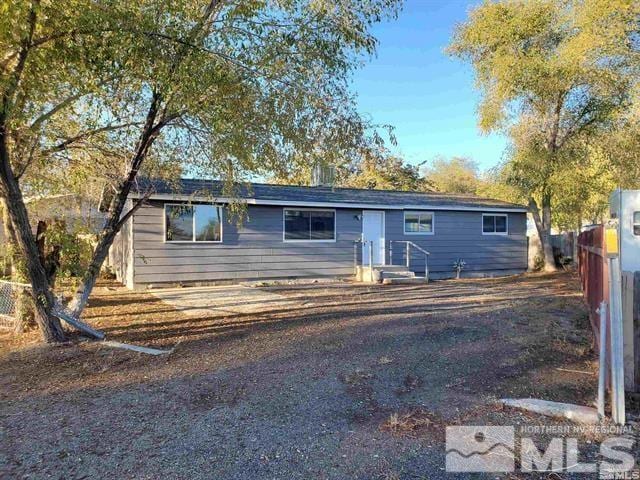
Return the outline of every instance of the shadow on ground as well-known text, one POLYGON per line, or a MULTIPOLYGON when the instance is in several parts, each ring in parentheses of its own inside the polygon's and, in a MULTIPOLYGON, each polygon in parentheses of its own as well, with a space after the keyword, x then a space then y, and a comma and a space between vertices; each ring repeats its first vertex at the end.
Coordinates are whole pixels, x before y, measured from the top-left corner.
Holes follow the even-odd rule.
POLYGON ((51 348, 30 345, 14 348, 8 343, 0 357, 2 412, 2 469, 11 477, 41 478, 49 474, 58 478, 352 478, 443 478, 445 425, 482 421, 506 424, 547 421, 497 409, 492 401, 504 396, 530 396, 589 404, 594 398, 596 380, 588 322, 575 279, 569 273, 492 279, 435 282, 429 285, 383 286, 332 284, 270 287, 265 289, 292 302, 271 306, 263 313, 234 313, 201 317, 174 310, 149 294, 100 287, 84 317, 114 340, 176 349, 168 357, 152 357, 108 348, 92 343, 51 348), (423 419, 407 431, 389 428, 389 418, 405 418, 408 412, 419 412, 423 419))

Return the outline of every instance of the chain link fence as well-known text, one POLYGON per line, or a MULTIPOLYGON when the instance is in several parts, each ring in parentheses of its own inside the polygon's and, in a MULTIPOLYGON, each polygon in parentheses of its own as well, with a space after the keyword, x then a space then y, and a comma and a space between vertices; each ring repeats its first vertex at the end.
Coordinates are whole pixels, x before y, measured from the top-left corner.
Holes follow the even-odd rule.
POLYGON ((16 325, 22 298, 26 301, 29 294, 30 285, 11 281, 0 280, 0 328, 5 329, 14 329, 16 325))

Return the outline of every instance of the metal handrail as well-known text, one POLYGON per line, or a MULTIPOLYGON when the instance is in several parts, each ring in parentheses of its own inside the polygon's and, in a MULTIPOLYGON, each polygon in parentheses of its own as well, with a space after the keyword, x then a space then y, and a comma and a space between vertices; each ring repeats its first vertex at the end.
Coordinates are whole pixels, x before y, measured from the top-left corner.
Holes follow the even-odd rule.
MULTIPOLYGON (((402 243, 406 244, 406 267, 410 269, 411 257, 411 248, 414 248, 425 256, 425 282, 428 282, 429 276, 428 258, 431 253, 411 241, 405 241, 393 240, 389 242, 389 256, 390 264, 393 264, 393 243, 402 243)), ((365 262, 359 262, 358 248, 358 244, 361 244, 364 250, 366 244, 369 246, 368 254, 368 258, 370 281, 374 282, 373 263, 373 253, 374 241, 359 239, 354 241, 354 270, 357 275, 358 265, 360 263, 364 266, 365 262)))
POLYGON ((393 265, 393 243, 406 243, 406 267, 410 269, 410 265, 411 253, 410 248, 412 247, 420 252, 425 255, 425 282, 428 282, 429 273, 428 262, 428 258, 430 253, 411 241, 403 241, 393 240, 389 242, 390 244, 390 261, 393 265))
POLYGON ((430 252, 427 251, 422 248, 413 242, 409 241, 405 242, 411 245, 411 246, 421 252, 426 255, 430 255, 430 252))
POLYGON ((392 254, 392 244, 395 243, 403 243, 407 244, 416 249, 422 253, 426 255, 430 255, 430 252, 427 251, 413 242, 411 241, 406 241, 392 240, 388 243, 390 243, 390 251, 392 254))

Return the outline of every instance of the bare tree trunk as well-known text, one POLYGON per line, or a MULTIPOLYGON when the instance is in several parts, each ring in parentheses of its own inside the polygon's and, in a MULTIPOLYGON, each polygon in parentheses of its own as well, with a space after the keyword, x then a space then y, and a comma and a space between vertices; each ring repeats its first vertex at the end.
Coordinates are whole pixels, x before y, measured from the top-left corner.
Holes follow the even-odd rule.
MULTIPOLYGON (((132 214, 133 210, 123 216, 124 207, 140 167, 153 143, 157 137, 161 129, 171 119, 163 118, 156 125, 156 119, 159 114, 159 107, 162 100, 158 93, 154 93, 143 129, 134 155, 129 164, 129 170, 127 178, 121 182, 117 191, 110 204, 109 215, 101 232, 90 263, 74 296, 68 307, 74 317, 79 318, 86 305, 114 239, 128 216, 132 214)), ((135 208, 139 207, 139 202, 135 208)))
POLYGON ((25 262, 26 273, 32 287, 31 291, 35 306, 35 319, 41 330, 42 336, 46 342, 57 342, 66 339, 59 319, 52 315, 54 300, 53 294, 49 286, 43 266, 39 261, 36 243, 30 225, 27 211, 17 179, 12 169, 9 148, 8 116, 14 104, 17 93, 21 84, 22 76, 32 44, 33 35, 36 29, 40 0, 32 0, 28 21, 29 28, 21 40, 21 45, 17 59, 16 66, 3 82, 3 90, 2 101, 0 105, 0 196, 5 200, 11 224, 15 234, 16 245, 25 262))
POLYGON ((35 240, 31 231, 26 210, 21 196, 16 197, 15 193, 8 196, 9 214, 15 230, 16 243, 24 260, 27 276, 32 287, 31 291, 35 312, 35 320, 41 331, 44 340, 48 343, 60 342, 65 340, 65 335, 59 320, 52 313, 54 302, 53 294, 50 289, 43 266, 39 262, 38 253, 35 247, 35 240))
MULTIPOLYGON (((6 203, 3 199, 0 199, 0 206, 2 207, 3 219, 3 224, 6 246, 6 250, 11 262, 11 277, 13 281, 22 283, 28 280, 25 273, 24 263, 20 256, 16 253, 16 246, 15 233, 12 226, 6 203)), ((17 333, 22 333, 35 324, 34 312, 35 308, 31 297, 27 289, 21 289, 16 295, 15 302, 16 302, 14 315, 15 319, 14 331, 17 333)))
POLYGON ((546 195, 543 195, 542 206, 542 217, 541 217, 537 202, 532 198, 529 199, 529 207, 533 217, 541 244, 544 258, 544 270, 548 272, 556 271, 556 267, 553 252, 553 248, 551 244, 551 213, 550 196, 546 195))
POLYGON ((121 227, 120 222, 120 217, 126 202, 130 187, 128 189, 120 191, 117 198, 112 203, 112 208, 105 225, 99 237, 98 242, 94 250, 91 261, 73 298, 68 307, 73 317, 79 318, 86 305, 100 273, 103 264, 107 256, 114 239, 121 227))
POLYGON ((14 230, 15 240, 25 265, 27 276, 32 287, 32 295, 35 308, 35 319, 41 331, 44 340, 49 343, 64 341, 65 335, 59 320, 52 313, 54 298, 47 279, 44 268, 40 262, 36 242, 31 229, 26 208, 18 185, 8 164, 8 160, 2 151, 2 143, 0 140, 0 184, 7 208, 11 224, 14 230))
MULTIPOLYGON (((111 203, 109 211, 109 216, 100 235, 89 266, 73 298, 68 307, 74 317, 79 318, 88 301, 90 295, 99 275, 100 271, 115 237, 129 216, 142 204, 140 200, 132 209, 123 216, 123 211, 132 186, 139 170, 155 140, 164 126, 181 115, 177 113, 169 115, 166 111, 166 103, 163 110, 163 95, 158 91, 154 91, 151 100, 145 123, 140 135, 135 152, 128 165, 128 177, 121 182, 111 203)), ((188 44, 210 27, 210 23, 218 14, 223 4, 222 0, 210 0, 203 12, 199 22, 194 25, 186 42, 176 58, 169 73, 169 77, 178 69, 190 48, 188 44)))
POLYGON ((44 340, 49 343, 64 341, 65 335, 59 319, 52 314, 54 298, 47 279, 43 265, 40 263, 38 251, 35 239, 31 229, 27 211, 20 188, 11 168, 6 133, 6 121, 3 111, 0 115, 0 195, 5 201, 5 205, 18 249, 25 264, 27 276, 32 287, 32 292, 35 308, 35 320, 40 328, 44 340))
MULTIPOLYGON (((541 200, 542 218, 536 201, 531 197, 529 201, 529 206, 533 216, 540 239, 541 244, 544 257, 544 270, 547 272, 552 272, 557 270, 551 240, 551 194, 548 186, 545 182, 542 189, 541 200)), ((551 173, 550 167, 555 163, 559 146, 559 142, 560 124, 562 111, 567 92, 563 91, 559 91, 555 102, 552 107, 550 122, 551 126, 546 146, 549 156, 546 160, 547 163, 546 174, 547 181, 550 177, 551 173)))
POLYGON ((556 271, 556 267, 551 240, 551 208, 549 196, 544 195, 542 202, 542 206, 544 230, 544 236, 542 240, 542 243, 544 255, 545 271, 549 272, 556 271))
MULTIPOLYGON (((37 225, 36 240, 40 261, 44 267, 48 282, 51 288, 55 288, 55 278, 60 265, 61 245, 47 245, 47 237, 46 233, 50 225, 45 220, 40 220, 37 225)), ((63 221, 59 227, 66 228, 63 221)))

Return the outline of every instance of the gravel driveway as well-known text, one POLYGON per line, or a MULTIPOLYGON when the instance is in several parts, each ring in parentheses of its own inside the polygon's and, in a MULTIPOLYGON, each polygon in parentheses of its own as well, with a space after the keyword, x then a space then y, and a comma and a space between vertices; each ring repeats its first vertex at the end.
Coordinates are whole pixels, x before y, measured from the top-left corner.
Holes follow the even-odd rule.
POLYGON ((536 396, 553 400, 590 403, 595 392, 596 379, 586 315, 574 277, 564 274, 493 279, 434 282, 428 285, 378 286, 339 284, 268 287, 268 291, 293 302, 264 313, 188 316, 148 294, 110 287, 98 289, 84 317, 113 340, 176 348, 169 357, 154 357, 102 347, 92 342, 49 348, 30 341, 17 345, 5 337, 0 358, 1 426, 0 478, 235 479, 369 479, 452 478, 444 473, 444 426, 451 424, 509 424, 547 421, 496 408, 492 400, 506 396, 536 396), (578 375, 559 368, 589 372, 578 375))

